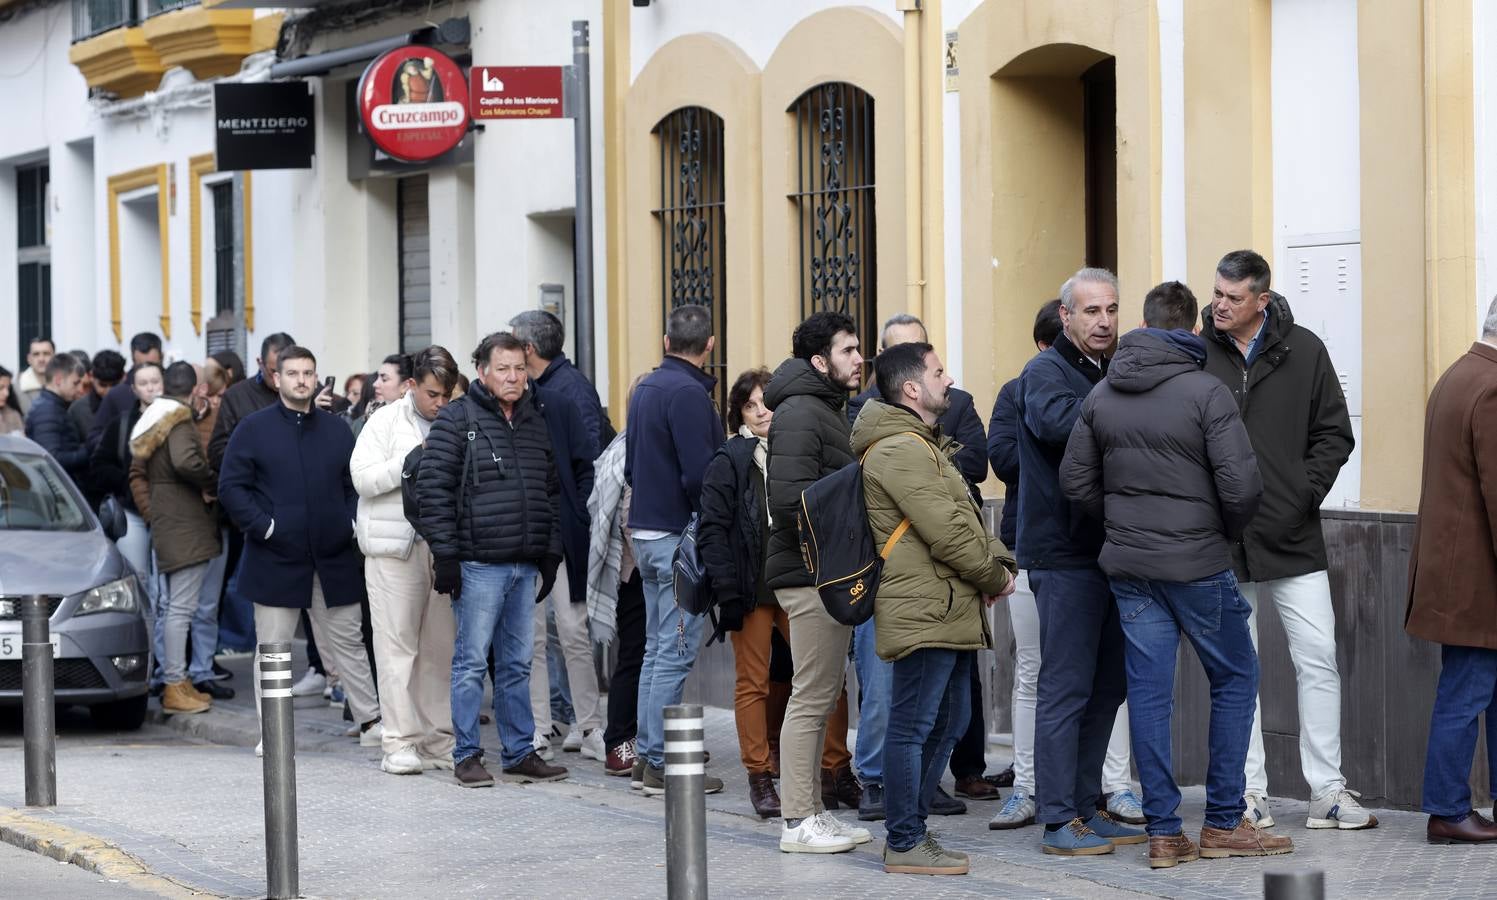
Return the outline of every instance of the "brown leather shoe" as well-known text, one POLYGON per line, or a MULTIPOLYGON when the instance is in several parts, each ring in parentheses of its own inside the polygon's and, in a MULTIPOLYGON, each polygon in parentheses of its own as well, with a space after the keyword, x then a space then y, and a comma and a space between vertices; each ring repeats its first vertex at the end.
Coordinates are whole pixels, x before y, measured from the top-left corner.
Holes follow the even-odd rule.
POLYGON ((1199 860, 1200 854, 1196 844, 1182 834, 1154 836, 1149 837, 1149 863, 1151 868, 1169 868, 1181 863, 1199 860))
POLYGON ((781 802, 774 785, 772 775, 768 772, 761 772, 748 774, 750 800, 757 814, 763 819, 777 818, 781 816, 781 802))
POLYGON ((995 801, 1001 799, 1001 794, 998 788, 980 775, 955 780, 955 794, 960 797, 976 801, 995 801))
POLYGON ((1431 816, 1427 825, 1427 842, 1432 844, 1448 845, 1458 843, 1481 843, 1497 841, 1497 824, 1473 810, 1465 819, 1458 823, 1451 823, 1440 817, 1431 816))
POLYGON ((522 783, 545 782, 559 780, 567 777, 568 771, 565 767, 552 765, 544 761, 536 752, 532 751, 517 764, 503 770, 506 780, 522 783))
POLYGON ((1287 854, 1293 852, 1292 840, 1286 837, 1275 836, 1254 826, 1245 818, 1232 830, 1203 827, 1200 836, 1199 855, 1204 858, 1250 857, 1287 854))
POLYGON ((466 758, 455 765, 454 776, 461 787, 471 788, 493 787, 494 782, 493 777, 482 764, 482 758, 480 754, 466 758))
POLYGON ((837 810, 839 802, 850 809, 858 810, 861 800, 862 788, 848 765, 835 769, 822 768, 821 773, 822 799, 824 807, 828 810, 837 810))

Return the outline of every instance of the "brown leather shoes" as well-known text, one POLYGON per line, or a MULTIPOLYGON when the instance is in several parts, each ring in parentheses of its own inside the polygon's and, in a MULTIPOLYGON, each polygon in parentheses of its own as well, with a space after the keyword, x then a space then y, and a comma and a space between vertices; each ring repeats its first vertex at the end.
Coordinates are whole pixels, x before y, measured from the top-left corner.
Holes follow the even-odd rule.
POLYGON ((1200 835, 1199 856, 1205 858, 1249 857, 1288 854, 1294 851, 1292 840, 1286 837, 1275 836, 1259 829, 1243 818, 1233 830, 1203 827, 1200 835))
POLYGON ((1182 834, 1154 836, 1149 837, 1149 864, 1151 868, 1170 868, 1178 864, 1199 860, 1200 854, 1196 844, 1182 834))
POLYGON ((546 763, 534 750, 517 764, 503 769, 504 775, 507 781, 526 783, 555 781, 565 778, 568 773, 567 768, 546 763))
POLYGON ((998 787, 980 775, 958 779, 955 784, 955 794, 960 797, 976 801, 994 801, 1002 799, 998 787))
POLYGON ((823 806, 828 810, 837 810, 839 802, 853 811, 860 807, 862 788, 848 765, 835 769, 822 768, 821 773, 821 785, 823 806))
POLYGON ((1430 816, 1427 827, 1427 842, 1432 844, 1448 845, 1458 843, 1481 843, 1497 841, 1497 824, 1473 810, 1465 819, 1458 823, 1451 823, 1440 817, 1430 816))
POLYGON ((759 773, 749 773, 748 777, 750 801, 759 817, 767 819, 781 817, 781 801, 774 786, 773 777, 768 771, 759 773))

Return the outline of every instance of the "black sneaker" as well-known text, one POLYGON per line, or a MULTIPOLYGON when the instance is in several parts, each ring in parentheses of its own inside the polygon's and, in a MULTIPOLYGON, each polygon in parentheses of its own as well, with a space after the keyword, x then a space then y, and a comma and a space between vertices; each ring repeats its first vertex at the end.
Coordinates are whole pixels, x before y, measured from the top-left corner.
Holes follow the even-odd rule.
POLYGON ((236 693, 233 689, 213 680, 194 682, 194 687, 200 692, 208 695, 216 700, 225 700, 232 699, 236 693))
POLYGON ((538 753, 532 751, 517 764, 503 769, 507 780, 524 783, 556 781, 565 778, 569 772, 565 767, 552 765, 543 760, 538 753))
POLYGON ((220 680, 231 680, 233 677, 233 672, 220 664, 215 660, 212 665, 212 673, 211 680, 219 681, 220 680))
POLYGON ((883 785, 878 783, 868 783, 863 786, 863 791, 858 810, 858 819, 862 821, 880 821, 885 819, 885 807, 883 785))
POLYGON ((483 765, 481 756, 476 755, 467 758, 456 764, 455 771, 455 776, 460 786, 470 788, 492 787, 495 780, 483 765))
POLYGON ((967 813, 967 806, 963 801, 953 798, 943 788, 939 788, 932 800, 930 814, 939 816, 962 815, 967 813))

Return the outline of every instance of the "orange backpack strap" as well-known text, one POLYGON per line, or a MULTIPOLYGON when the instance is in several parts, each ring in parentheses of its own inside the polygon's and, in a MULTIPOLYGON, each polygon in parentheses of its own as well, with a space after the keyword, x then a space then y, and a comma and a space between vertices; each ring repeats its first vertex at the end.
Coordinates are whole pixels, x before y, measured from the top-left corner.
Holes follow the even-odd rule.
MULTIPOLYGON (((887 561, 897 543, 909 529, 912 523, 906 516, 893 531, 880 552, 880 556, 883 560, 887 561)), ((897 433, 911 435, 921 442, 931 454, 932 459, 937 465, 939 472, 939 461, 935 453, 934 447, 921 434, 911 431, 897 433)), ((860 464, 866 461, 868 456, 878 444, 886 438, 882 438, 868 447, 860 460, 860 464)))
POLYGON ((892 533, 880 552, 880 556, 883 560, 887 561, 894 547, 900 539, 908 530, 912 523, 908 517, 902 519, 900 523, 892 533))

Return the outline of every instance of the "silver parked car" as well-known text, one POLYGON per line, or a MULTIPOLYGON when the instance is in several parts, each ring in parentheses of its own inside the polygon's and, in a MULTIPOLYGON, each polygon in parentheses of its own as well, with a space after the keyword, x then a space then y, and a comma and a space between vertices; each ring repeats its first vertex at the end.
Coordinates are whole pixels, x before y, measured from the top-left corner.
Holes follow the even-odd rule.
POLYGON ((21 628, 22 597, 39 594, 48 597, 54 653, 54 680, 57 703, 88 705, 94 720, 106 727, 135 730, 144 721, 147 705, 147 676, 151 662, 143 594, 134 572, 114 544, 126 527, 123 512, 112 499, 104 501, 96 518, 70 478, 43 448, 18 434, 0 435, 0 705, 19 705, 22 697, 21 628))

